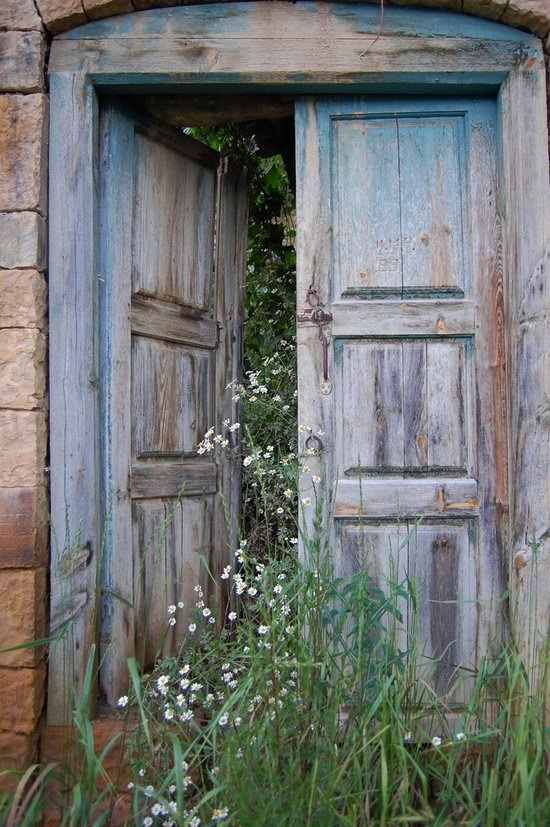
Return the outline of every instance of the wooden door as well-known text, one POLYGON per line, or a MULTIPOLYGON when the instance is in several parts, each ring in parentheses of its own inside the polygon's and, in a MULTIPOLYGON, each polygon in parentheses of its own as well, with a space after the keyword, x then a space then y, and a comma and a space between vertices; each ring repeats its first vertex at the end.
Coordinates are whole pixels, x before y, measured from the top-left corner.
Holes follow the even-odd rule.
MULTIPOLYGON (((332 97, 325 99, 303 98, 297 105, 298 214, 298 342, 300 423, 314 430, 304 449, 322 449, 322 457, 306 456, 314 475, 323 467, 324 483, 313 485, 311 474, 301 474, 301 498, 325 497, 325 529, 333 544, 336 573, 345 576, 364 566, 386 591, 390 571, 402 583, 406 575, 414 580, 420 599, 416 618, 408 607, 399 643, 405 649, 416 635, 420 670, 442 695, 449 691, 456 700, 467 698, 471 683, 465 679, 499 631, 505 567, 502 558, 507 521, 507 406, 505 329, 498 199, 494 101, 478 99, 390 99, 332 97), (326 372, 316 313, 328 344, 326 372)), ((309 531, 313 506, 303 505, 302 516, 309 531)))
POLYGON ((104 547, 101 569, 101 686, 110 704, 127 690, 126 658, 135 655, 145 668, 152 664, 158 651, 169 653, 185 631, 196 599, 193 586, 200 583, 208 595, 212 593, 206 565, 216 578, 228 559, 227 531, 220 494, 224 495, 235 520, 240 497, 238 468, 210 455, 197 456, 197 445, 210 427, 222 430, 222 419, 235 420, 239 412, 226 385, 241 374, 242 304, 247 228, 247 190, 244 174, 229 161, 195 140, 109 104, 102 113, 100 147, 100 292, 102 512, 104 547), (186 608, 175 613, 176 625, 168 626, 168 605, 183 601, 186 608))

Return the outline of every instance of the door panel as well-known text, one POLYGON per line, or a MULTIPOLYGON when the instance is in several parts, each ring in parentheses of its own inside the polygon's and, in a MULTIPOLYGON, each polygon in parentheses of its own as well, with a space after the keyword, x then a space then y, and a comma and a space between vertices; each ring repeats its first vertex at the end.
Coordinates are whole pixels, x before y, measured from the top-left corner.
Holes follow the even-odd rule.
POLYGON ((465 474, 467 466, 466 412, 468 397, 468 371, 470 359, 467 353, 467 343, 462 339, 432 341, 412 339, 403 341, 364 339, 338 340, 336 348, 336 369, 339 380, 337 388, 341 390, 342 422, 336 424, 336 438, 342 449, 341 467, 345 475, 370 474, 398 474, 417 473, 432 474, 443 471, 454 474, 465 474), (341 360, 341 375, 337 368, 341 360))
MULTIPOLYGON (((104 287, 100 309, 102 330, 102 501, 105 548, 101 576, 102 595, 100 684, 109 703, 115 703, 127 686, 126 658, 135 655, 145 668, 151 666, 160 647, 168 655, 184 631, 194 604, 193 587, 201 581, 207 595, 212 594, 201 571, 205 561, 214 573, 227 562, 229 547, 220 493, 239 486, 238 469, 211 455, 198 456, 196 449, 206 430, 238 415, 226 384, 238 377, 241 355, 242 286, 244 279, 247 220, 247 190, 244 175, 225 158, 183 134, 108 103, 102 112, 100 164, 100 269, 104 287), (168 627, 168 606, 183 600, 187 607, 178 613, 176 626, 168 627)), ((234 520, 238 514, 238 502, 232 501, 234 520)))
POLYGON ((212 295, 212 276, 214 257, 214 212, 216 192, 216 168, 184 155, 179 151, 138 132, 135 137, 135 153, 134 216, 132 232, 132 270, 133 292, 167 299, 207 309, 212 295))
POLYGON ((139 336, 132 335, 132 391, 134 460, 150 457, 173 457, 196 456, 196 447, 212 421, 212 406, 210 378, 213 368, 213 356, 211 352, 139 336))
POLYGON ((412 296, 436 292, 446 295, 464 295, 466 271, 463 230, 463 117, 363 118, 351 114, 334 117, 331 123, 332 165, 332 189, 334 209, 332 228, 335 240, 334 277, 341 296, 405 295, 412 296))
MULTIPOLYGON (((501 555, 507 525, 507 456, 506 347, 504 343, 494 104, 490 100, 345 98, 302 98, 297 105, 298 210, 298 352, 300 421, 316 434, 314 444, 322 447, 323 459, 308 456, 307 465, 324 474, 325 534, 334 538, 338 571, 345 574, 364 564, 377 580, 390 569, 398 528, 407 540, 399 556, 404 573, 415 579, 419 594, 418 617, 407 616, 406 635, 417 637, 419 675, 429 675, 436 690, 463 702, 470 690, 469 671, 485 652, 492 636, 500 634, 500 605, 504 581, 501 555), (323 317, 322 333, 312 318, 312 307, 323 317), (328 363, 323 367, 322 337, 328 340, 328 363)), ((302 497, 316 496, 308 475, 301 475, 302 497)), ((313 515, 304 506, 301 517, 305 530, 312 531, 313 515)))

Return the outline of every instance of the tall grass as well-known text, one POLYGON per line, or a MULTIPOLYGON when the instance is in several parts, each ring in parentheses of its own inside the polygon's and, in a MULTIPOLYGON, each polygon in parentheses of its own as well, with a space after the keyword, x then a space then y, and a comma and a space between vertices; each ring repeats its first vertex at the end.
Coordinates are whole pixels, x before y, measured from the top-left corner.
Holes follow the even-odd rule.
MULTIPOLYGON (((221 635, 208 620, 219 610, 197 589, 194 621, 178 655, 160 660, 151 674, 140 674, 136 662, 130 661, 131 685, 120 706, 129 732, 125 746, 130 762, 128 824, 163 824, 316 825, 463 824, 482 825, 541 825, 550 823, 550 776, 542 694, 531 694, 521 660, 509 645, 479 666, 468 703, 453 704, 450 697, 438 698, 416 673, 414 640, 404 652, 395 647, 402 619, 397 606, 412 599, 407 583, 375 584, 365 570, 345 579, 335 577, 330 556, 319 537, 307 542, 310 558, 304 566, 289 557, 264 563, 242 543, 237 552, 239 570, 228 573, 234 587, 242 590, 238 616, 229 615, 221 635)), ((105 755, 95 756, 93 729, 86 713, 94 660, 91 652, 84 694, 74 710, 80 756, 79 775, 60 767, 30 768, 12 799, 4 801, 3 824, 36 824, 47 801, 63 824, 108 824, 117 792, 103 767, 105 755)), ((167 623, 182 608, 170 607, 167 623)))

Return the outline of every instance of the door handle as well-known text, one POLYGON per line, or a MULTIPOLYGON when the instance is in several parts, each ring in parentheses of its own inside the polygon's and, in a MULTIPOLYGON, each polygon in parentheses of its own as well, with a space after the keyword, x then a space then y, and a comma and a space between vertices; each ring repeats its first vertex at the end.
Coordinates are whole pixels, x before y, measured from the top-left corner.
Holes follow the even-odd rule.
POLYGON ((320 389, 323 394, 328 394, 332 391, 332 386, 329 375, 328 356, 329 339, 325 332, 325 328, 332 320, 332 314, 326 311, 320 306, 306 308, 297 315, 297 321, 304 323, 310 322, 318 326, 319 330, 318 337, 322 347, 322 360, 323 379, 320 385, 320 389))

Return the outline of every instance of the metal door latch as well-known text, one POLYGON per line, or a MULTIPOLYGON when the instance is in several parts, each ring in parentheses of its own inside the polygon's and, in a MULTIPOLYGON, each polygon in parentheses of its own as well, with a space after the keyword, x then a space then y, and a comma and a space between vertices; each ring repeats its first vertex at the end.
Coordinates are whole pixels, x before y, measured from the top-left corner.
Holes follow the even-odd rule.
MULTIPOLYGON (((320 385, 320 389, 323 394, 329 394, 333 388, 329 377, 328 356, 329 339, 325 332, 325 328, 332 320, 332 314, 324 310, 320 302, 315 306, 305 308, 297 316, 297 321, 304 323, 312 323, 318 326, 319 330, 318 338, 322 345, 323 357, 323 380, 320 385)), ((310 302, 312 293, 311 288, 306 299, 310 302)), ((312 294, 318 299, 317 294, 312 294)))

